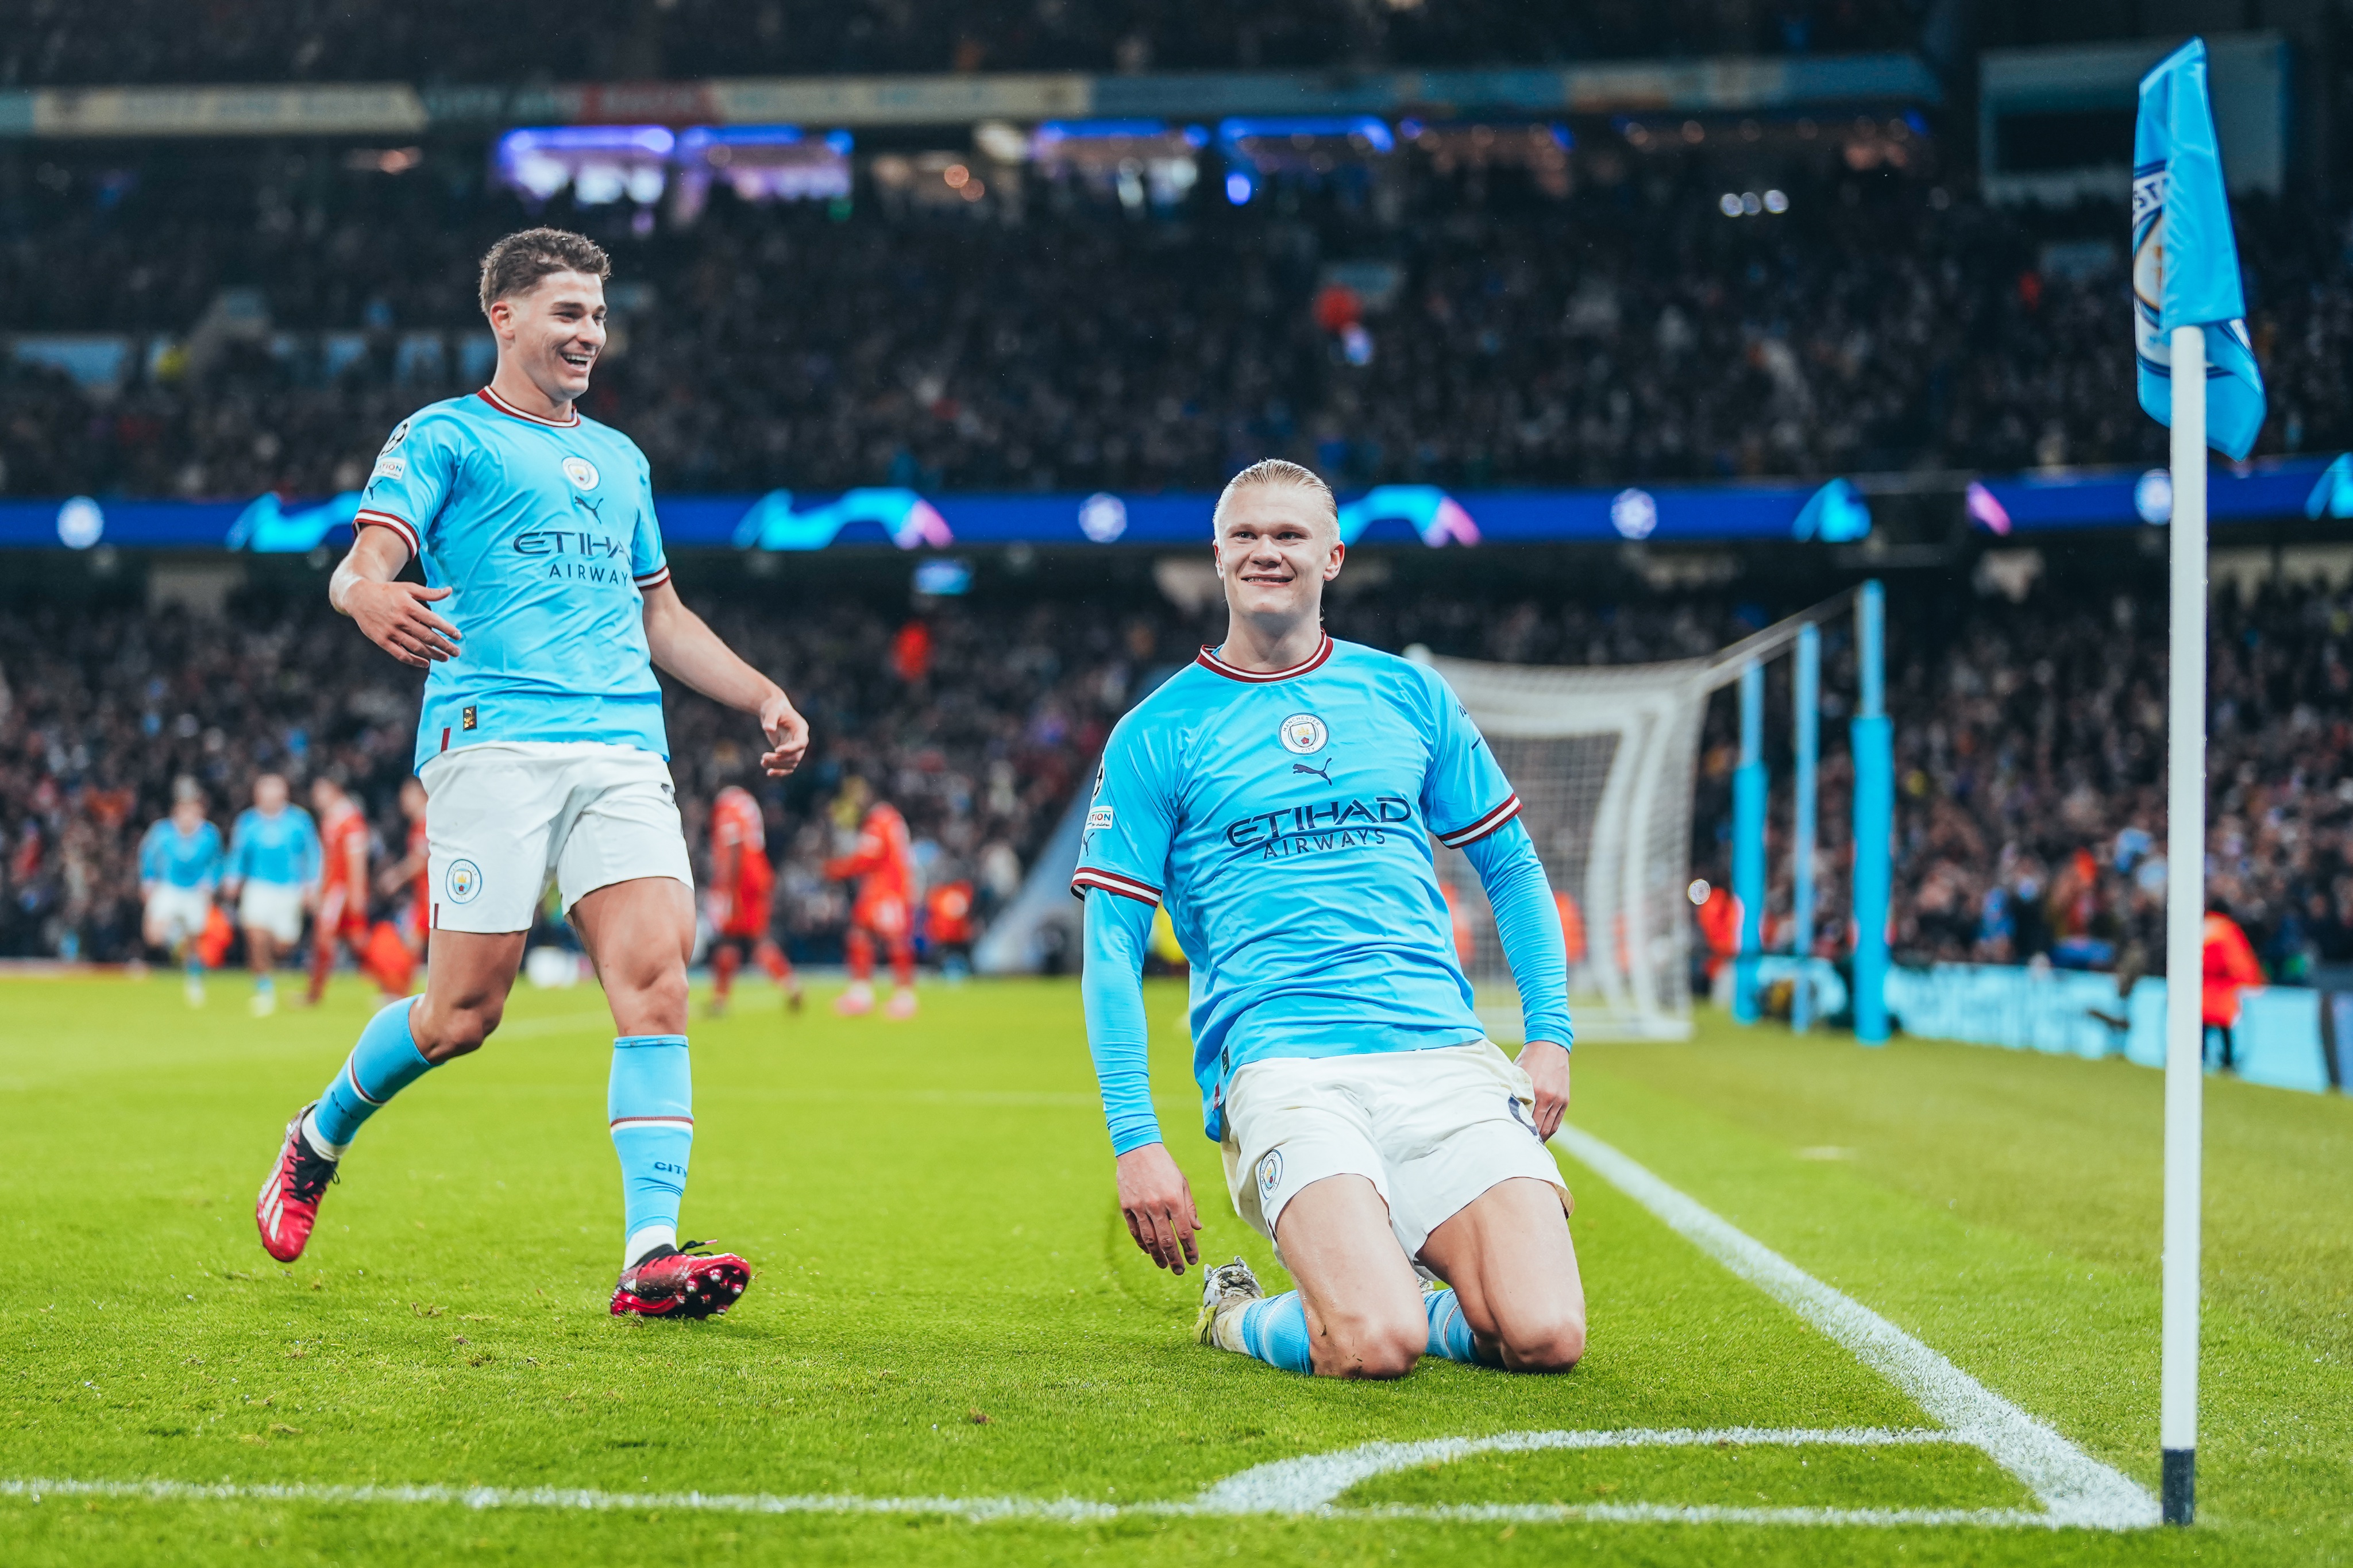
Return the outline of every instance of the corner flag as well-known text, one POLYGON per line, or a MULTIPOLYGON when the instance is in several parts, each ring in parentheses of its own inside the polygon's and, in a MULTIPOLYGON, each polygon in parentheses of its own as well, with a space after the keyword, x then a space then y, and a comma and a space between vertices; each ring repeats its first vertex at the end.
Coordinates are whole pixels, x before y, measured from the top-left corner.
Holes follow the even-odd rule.
POLYGON ((2211 445, 2239 460, 2252 449, 2265 416, 2265 395, 2243 319, 2245 305, 2209 96, 2206 48, 2194 37, 2153 68, 2140 82, 2135 139, 2132 199, 2134 300, 2139 402, 2148 415, 2168 426, 2173 424, 2170 333, 2180 325, 2204 328, 2211 445))

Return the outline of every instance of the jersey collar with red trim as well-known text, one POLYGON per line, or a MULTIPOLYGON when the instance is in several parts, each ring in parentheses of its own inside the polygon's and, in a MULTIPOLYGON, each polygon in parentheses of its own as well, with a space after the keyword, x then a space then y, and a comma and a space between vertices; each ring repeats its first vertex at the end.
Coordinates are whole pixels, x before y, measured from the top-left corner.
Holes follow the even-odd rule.
POLYGON ((557 420, 532 414, 518 407, 501 396, 491 387, 486 386, 477 394, 480 398, 498 411, 524 421, 549 427, 568 428, 578 425, 581 421, 576 407, 573 408, 569 418, 557 420))
POLYGON ((1246 670, 1224 661, 1211 647, 1202 647, 1196 660, 1200 666, 1226 678, 1246 683, 1267 683, 1285 680, 1312 671, 1328 660, 1334 650, 1334 643, 1328 633, 1324 635, 1316 650, 1305 659, 1291 667, 1272 671, 1246 670))

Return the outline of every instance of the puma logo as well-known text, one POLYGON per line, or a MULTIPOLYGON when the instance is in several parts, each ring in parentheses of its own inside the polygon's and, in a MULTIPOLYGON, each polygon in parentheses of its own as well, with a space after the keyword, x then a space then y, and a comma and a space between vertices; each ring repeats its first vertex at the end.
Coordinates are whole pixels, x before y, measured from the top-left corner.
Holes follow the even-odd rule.
POLYGON ((1328 759, 1323 766, 1319 768, 1303 762, 1293 762, 1293 770, 1294 774, 1303 773, 1321 778, 1325 784, 1330 784, 1329 770, 1332 764, 1328 759))

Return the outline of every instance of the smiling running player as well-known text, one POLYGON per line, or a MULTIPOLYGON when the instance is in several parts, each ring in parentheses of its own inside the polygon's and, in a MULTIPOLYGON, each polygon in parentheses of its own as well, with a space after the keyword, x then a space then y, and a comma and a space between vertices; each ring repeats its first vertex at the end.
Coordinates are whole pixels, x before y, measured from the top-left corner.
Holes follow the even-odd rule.
POLYGON ((1288 1369, 1339 1377, 1398 1377, 1426 1353, 1525 1371, 1566 1371, 1584 1353, 1585 1304, 1567 1219, 1568 1194, 1546 1144, 1568 1101, 1570 1027, 1561 923, 1514 794, 1463 707, 1432 670, 1323 632, 1321 595, 1345 558, 1331 490, 1307 468, 1268 459, 1236 476, 1215 509, 1213 555, 1230 610, 1227 641, 1157 688, 1114 728, 1089 810, 1073 889, 1085 899, 1085 1016, 1117 1162, 1118 1197, 1137 1246, 1175 1274, 1197 1257, 1198 1209, 1159 1131, 1150 1095, 1141 970, 1155 908, 1164 898, 1193 968, 1191 1023, 1208 1135, 1220 1142, 1236 1212, 1272 1239, 1300 1289, 1268 1300, 1242 1260, 1208 1271, 1198 1338, 1288 1369), (1526 1040, 1515 1065, 1483 1036, 1434 871, 1432 837, 1467 856, 1483 882, 1522 999, 1526 1040))
POLYGON ((625 1265, 611 1300, 615 1315, 698 1317, 728 1308, 751 1279, 742 1258, 681 1251, 676 1230, 692 1141, 686 968, 695 931, 691 866, 673 793, 656 665, 708 697, 756 718, 771 746, 761 761, 771 776, 790 773, 807 749, 807 726, 777 685, 742 661, 679 599, 664 559, 644 457, 629 439, 576 412, 606 337, 606 253, 582 236, 542 227, 501 239, 482 259, 479 299, 498 342, 494 379, 478 394, 430 405, 393 431, 363 496, 357 540, 330 584, 330 601, 378 646, 427 675, 416 770, 427 791, 432 961, 425 995, 379 1011, 320 1099, 295 1116, 258 1204, 257 1223, 270 1255, 290 1261, 304 1250, 326 1185, 363 1122, 396 1093, 440 1063, 476 1049, 497 1026, 549 875, 597 969, 617 1027, 608 1092, 609 1126, 625 1177, 625 1265), (395 580, 412 555, 422 558, 426 586, 395 580))

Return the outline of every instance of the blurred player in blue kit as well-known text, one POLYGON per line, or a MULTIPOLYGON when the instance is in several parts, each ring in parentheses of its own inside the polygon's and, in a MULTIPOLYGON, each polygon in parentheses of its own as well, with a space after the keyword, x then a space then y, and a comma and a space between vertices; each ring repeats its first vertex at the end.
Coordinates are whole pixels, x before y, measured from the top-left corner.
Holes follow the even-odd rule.
POLYGON ((743 662, 681 600, 670 579, 643 455, 628 438, 577 412, 606 338, 606 253, 582 236, 543 227, 508 236, 483 258, 479 298, 498 345, 491 385, 426 408, 393 430, 362 496, 357 540, 330 584, 330 601, 387 653, 427 671, 416 767, 426 792, 431 965, 424 995, 383 1007, 317 1100, 295 1115, 257 1205, 264 1247, 282 1261, 301 1255, 327 1184, 363 1123, 392 1096, 439 1064, 478 1048, 498 1025, 549 876, 595 964, 615 1017, 607 1121, 623 1172, 624 1266, 610 1303, 614 1315, 695 1318, 727 1310, 752 1278, 741 1257, 697 1253, 677 1235, 692 1140, 687 966, 696 933, 691 873, 670 770, 657 665, 695 690, 755 719, 767 738, 764 769, 788 774, 807 750, 807 727, 778 685, 743 662), (424 585, 396 580, 412 556, 422 563, 424 585))
POLYGON ((1197 1257, 1198 1209, 1163 1141, 1150 1095, 1141 973, 1155 907, 1165 903, 1192 967, 1191 1025, 1207 1133, 1219 1142, 1236 1213, 1271 1239, 1299 1288, 1269 1300, 1241 1259, 1207 1271, 1198 1339, 1301 1373, 1345 1377, 1402 1376, 1426 1353, 1523 1371, 1566 1371, 1584 1353, 1586 1305, 1567 1221, 1570 1198, 1546 1144, 1568 1102, 1570 1029, 1561 921, 1514 793, 1465 710, 1435 671, 1323 632, 1321 595, 1345 558, 1331 490, 1308 469, 1268 459, 1235 477, 1215 510, 1213 554, 1230 613, 1227 640, 1153 691, 1114 728, 1089 806, 1073 890, 1085 900, 1085 1018, 1116 1158, 1119 1201, 1137 1246, 1176 1274, 1197 1257), (1514 1063, 1486 1038, 1458 960, 1431 839, 1463 852, 1482 881, 1522 1000, 1526 1042, 1514 1063))
POLYGON ((142 938, 151 946, 165 950, 184 967, 185 998, 191 1006, 202 1006, 206 999, 202 941, 212 910, 214 894, 221 878, 224 858, 220 832, 206 817, 202 789, 193 778, 184 776, 174 781, 171 815, 153 823, 141 840, 139 862, 142 899, 142 938))
POLYGON ((256 988, 249 1005, 256 1016, 266 1016, 276 1009, 275 970, 279 955, 299 945, 312 885, 320 868, 322 846, 310 813, 290 803, 288 780, 271 772, 255 778, 252 805, 233 824, 226 891, 236 903, 237 922, 245 936, 256 988))

